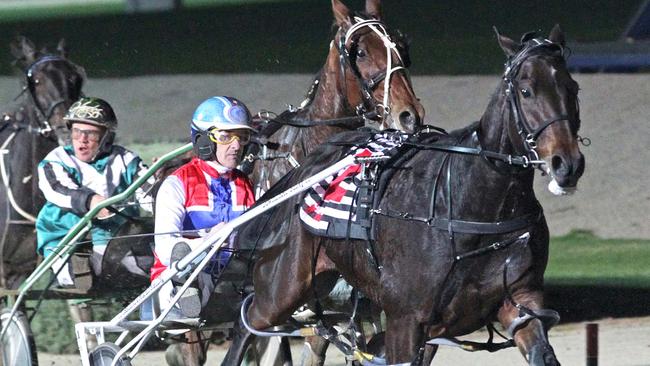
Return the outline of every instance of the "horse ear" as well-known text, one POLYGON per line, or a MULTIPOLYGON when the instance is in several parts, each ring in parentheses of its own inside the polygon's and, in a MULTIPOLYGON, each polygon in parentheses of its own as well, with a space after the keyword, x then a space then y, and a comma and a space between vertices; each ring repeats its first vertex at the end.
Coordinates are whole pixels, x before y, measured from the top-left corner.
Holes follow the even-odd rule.
POLYGON ((555 24, 555 25, 552 29, 548 37, 548 38, 551 42, 556 43, 563 47, 565 47, 565 36, 559 25, 560 24, 555 24))
POLYGON ((366 0, 366 13, 371 16, 379 20, 380 19, 382 18, 381 5, 381 0, 366 0))
POLYGON ((332 0, 332 7, 334 15, 336 22, 339 27, 349 26, 351 24, 350 17, 350 11, 341 1, 337 0, 332 0))
POLYGON ((496 34, 498 43, 507 56, 511 56, 515 54, 519 48, 519 44, 511 39, 507 37, 500 34, 496 26, 492 26, 496 34))
POLYGON ((37 57, 37 53, 36 48, 33 42, 27 38, 22 36, 21 45, 22 50, 27 62, 31 63, 35 61, 37 57))
POLYGON ((58 51, 60 56, 64 58, 67 58, 68 55, 68 51, 67 44, 64 38, 61 38, 57 46, 57 51, 58 51))
POLYGON ((17 61, 23 64, 23 66, 27 66, 34 62, 36 58, 37 54, 34 44, 27 38, 23 36, 19 36, 17 39, 10 44, 11 52, 17 61))

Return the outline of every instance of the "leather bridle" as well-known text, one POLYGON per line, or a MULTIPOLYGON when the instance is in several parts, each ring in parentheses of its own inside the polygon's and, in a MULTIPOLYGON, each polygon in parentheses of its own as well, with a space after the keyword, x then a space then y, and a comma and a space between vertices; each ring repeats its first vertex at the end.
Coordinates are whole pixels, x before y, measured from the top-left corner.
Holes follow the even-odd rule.
MULTIPOLYGON (((393 73, 400 71, 404 72, 406 79, 410 78, 407 69, 409 65, 407 52, 403 36, 398 31, 395 36, 389 33, 386 26, 382 21, 373 18, 367 19, 355 15, 353 24, 345 32, 339 31, 342 35, 338 38, 337 47, 344 89, 343 95, 347 94, 346 73, 350 70, 359 84, 361 90, 362 102, 353 108, 359 117, 375 111, 375 117, 370 119, 382 121, 390 114, 389 98, 390 94, 390 83, 393 73), (356 63, 356 55, 359 37, 355 37, 358 31, 368 28, 382 40, 387 52, 386 69, 366 78, 362 75, 356 63), (383 80, 384 84, 384 94, 382 100, 379 104, 372 95, 374 91, 383 80), (398 60, 397 65, 393 66, 393 52, 398 60)), ((346 97, 345 102, 350 109, 352 109, 346 97)))
MULTIPOLYGON (((539 124, 536 128, 531 125, 522 109, 519 94, 517 91, 517 83, 516 78, 524 62, 530 57, 546 53, 559 53, 560 57, 564 57, 564 47, 547 39, 533 38, 524 43, 523 48, 517 53, 508 59, 503 76, 503 80, 506 87, 505 91, 511 111, 514 117, 518 132, 532 164, 543 164, 536 150, 537 146, 537 140, 542 133, 550 126, 554 123, 562 121, 572 122, 579 126, 579 114, 576 113, 577 119, 573 122, 569 115, 563 114, 559 115, 546 120, 539 124)), ((577 128, 571 128, 578 140, 577 128)))

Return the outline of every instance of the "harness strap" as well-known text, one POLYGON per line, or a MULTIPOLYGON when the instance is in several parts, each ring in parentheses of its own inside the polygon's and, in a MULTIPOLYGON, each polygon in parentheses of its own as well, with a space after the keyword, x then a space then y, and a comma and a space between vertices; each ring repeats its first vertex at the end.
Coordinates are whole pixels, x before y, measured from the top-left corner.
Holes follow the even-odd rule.
POLYGON ((481 149, 454 145, 438 144, 433 143, 431 144, 411 142, 406 142, 403 144, 423 149, 436 150, 483 157, 504 162, 513 165, 517 165, 526 168, 532 165, 541 163, 540 161, 532 160, 523 155, 517 155, 505 154, 481 149))
POLYGON ((458 347, 465 351, 474 352, 478 351, 482 351, 495 352, 503 349, 512 347, 516 346, 516 345, 513 339, 498 343, 484 343, 469 341, 460 340, 452 337, 453 338, 435 338, 430 340, 425 343, 428 345, 445 346, 449 346, 458 347))
POLYGON ((6 170, 5 157, 10 151, 6 148, 16 136, 17 132, 13 132, 5 141, 0 148, 0 175, 4 186, 7 192, 7 196, 10 203, 13 209, 24 218, 32 223, 32 224, 36 222, 36 218, 28 212, 21 208, 17 203, 13 195, 10 185, 9 179, 9 175, 6 170))
POLYGON ((542 215, 542 210, 510 220, 497 222, 482 222, 440 218, 435 217, 429 218, 414 216, 408 212, 395 211, 393 210, 373 209, 371 213, 397 219, 409 221, 417 221, 425 223, 429 226, 438 230, 447 231, 451 226, 451 230, 456 233, 475 234, 503 234, 523 229, 539 221, 542 215))

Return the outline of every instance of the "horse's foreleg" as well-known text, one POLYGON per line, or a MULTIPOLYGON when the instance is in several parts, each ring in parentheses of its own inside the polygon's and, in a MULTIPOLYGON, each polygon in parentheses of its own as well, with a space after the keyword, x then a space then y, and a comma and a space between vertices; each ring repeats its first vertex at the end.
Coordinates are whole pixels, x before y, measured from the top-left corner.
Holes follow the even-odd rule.
POLYGON ((423 329, 420 323, 412 316, 393 317, 387 315, 386 324, 385 342, 386 352, 386 359, 388 364, 409 363, 415 360, 419 353, 420 349, 423 345, 424 335, 423 329))
POLYGON ((241 318, 238 317, 232 330, 232 339, 231 344, 222 362, 222 365, 229 366, 240 365, 244 358, 246 351, 252 343, 255 338, 255 336, 246 329, 242 323, 241 318))
MULTIPOLYGON (((542 320, 534 317, 524 322, 517 329, 513 329, 514 333, 513 338, 519 349, 531 366, 560 366, 553 349, 548 341, 547 330, 542 320)), ((513 323, 522 320, 522 312, 507 300, 499 310, 498 317, 500 322, 506 328, 510 328, 513 323)), ((514 300, 534 311, 541 310, 540 304, 542 296, 540 292, 531 294, 526 294, 514 300)))
POLYGON ((329 342, 323 338, 317 336, 305 338, 301 359, 301 366, 320 366, 324 365, 325 355, 329 345, 329 342))

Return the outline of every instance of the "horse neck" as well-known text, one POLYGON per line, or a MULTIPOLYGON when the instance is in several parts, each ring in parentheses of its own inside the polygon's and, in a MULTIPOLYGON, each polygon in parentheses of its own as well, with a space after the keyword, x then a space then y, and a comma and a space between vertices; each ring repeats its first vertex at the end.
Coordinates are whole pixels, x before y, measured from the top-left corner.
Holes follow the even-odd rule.
MULTIPOLYGON (((295 118, 310 121, 329 120, 347 117, 353 117, 357 114, 346 100, 346 87, 340 74, 340 67, 334 50, 328 57, 327 61, 320 73, 318 87, 311 102, 305 107, 297 112, 295 118)), ((307 155, 312 150, 326 141, 333 135, 346 130, 344 127, 339 126, 318 125, 308 128, 304 128, 288 127, 297 130, 288 133, 296 136, 293 145, 293 149, 301 149, 298 145, 302 144, 305 148, 304 155, 307 155)), ((357 80, 349 80, 345 83, 355 83, 351 85, 356 86, 357 80)))
POLYGON ((501 83, 493 95, 479 123, 479 139, 482 147, 487 150, 498 152, 505 154, 516 154, 509 130, 509 126, 513 117, 510 110, 503 83, 501 83))
MULTIPOLYGON (((486 184, 478 183, 485 188, 478 190, 465 190, 467 202, 483 202, 481 211, 491 211, 498 216, 508 215, 507 212, 513 212, 517 210, 526 211, 537 205, 533 189, 533 183, 534 173, 532 169, 522 171, 497 161, 492 165, 481 158, 474 158, 469 165, 458 169, 464 169, 464 176, 471 177, 470 181, 484 181, 486 184), (499 171, 495 170, 494 165, 499 166, 499 171)), ((481 149, 506 154, 521 155, 521 152, 513 138, 520 138, 511 127, 513 117, 509 107, 503 86, 500 85, 492 97, 488 106, 479 123, 478 134, 481 149)))

